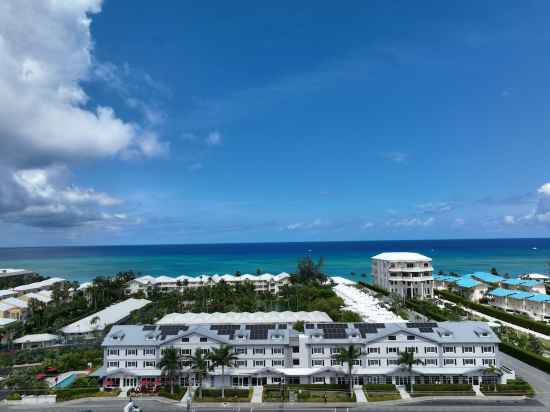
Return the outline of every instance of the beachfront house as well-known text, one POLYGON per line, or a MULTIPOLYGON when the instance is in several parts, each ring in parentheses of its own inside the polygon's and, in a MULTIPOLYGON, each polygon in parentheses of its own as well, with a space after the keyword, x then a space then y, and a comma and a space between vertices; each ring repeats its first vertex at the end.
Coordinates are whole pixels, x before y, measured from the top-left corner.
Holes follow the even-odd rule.
POLYGON ((533 294, 533 296, 529 297, 525 300, 525 305, 527 312, 533 319, 545 322, 550 322, 550 296, 545 294, 533 294))
POLYGON ((512 279, 507 279, 502 282, 502 285, 510 289, 521 290, 528 292, 546 294, 546 288, 545 283, 539 280, 532 279, 510 278, 512 279))
POLYGON ((433 288, 436 290, 446 290, 450 288, 458 278, 459 277, 448 275, 433 275, 433 288))
POLYGON ((372 273, 375 285, 394 293, 404 298, 415 299, 431 298, 433 295, 433 275, 432 259, 417 253, 403 252, 385 252, 372 257, 372 273))
MULTIPOLYGON (((288 322, 242 324, 226 318, 227 324, 125 325, 114 326, 103 340, 104 358, 102 367, 90 375, 99 378, 103 387, 133 388, 161 384, 160 362, 164 348, 174 347, 183 355, 192 355, 199 351, 207 353, 222 345, 229 345, 237 357, 234 367, 226 367, 224 381, 219 368, 212 370, 203 382, 204 387, 229 386, 243 388, 273 384, 344 384, 347 378, 347 365, 338 363, 334 356, 341 348, 353 345, 361 349, 361 356, 353 361, 353 380, 356 385, 371 383, 389 383, 404 385, 412 383, 445 384, 461 383, 472 384, 503 382, 514 377, 513 371, 506 370, 501 374, 491 368, 501 366, 497 336, 485 322, 357 323, 307 322, 303 332, 294 329, 288 322), (410 372, 399 364, 399 355, 404 351, 413 352, 420 361, 410 372)), ((194 375, 183 365, 177 380, 180 386, 195 385, 194 375)))
POLYGON ((28 313, 28 304, 17 298, 12 297, 0 300, 0 313, 3 315, 0 317, 19 320, 23 320, 27 317, 28 313))
POLYGON ((497 288, 488 292, 486 296, 489 298, 489 303, 494 306, 498 307, 508 312, 508 304, 509 296, 515 293, 517 291, 501 288, 497 288))
POLYGON ((28 284, 17 286, 12 289, 17 293, 18 296, 29 293, 33 292, 37 292, 49 290, 55 285, 66 281, 65 279, 57 277, 53 277, 45 280, 28 284))
POLYGON ((471 278, 464 277, 462 278, 458 278, 451 286, 453 290, 462 296, 466 299, 472 302, 479 302, 480 299, 484 297, 490 286, 471 278))
POLYGON ((465 276, 473 278, 476 280, 486 284, 493 287, 498 287, 502 286, 502 282, 506 279, 505 278, 499 275, 495 275, 487 272, 475 272, 472 274, 465 275, 465 276))

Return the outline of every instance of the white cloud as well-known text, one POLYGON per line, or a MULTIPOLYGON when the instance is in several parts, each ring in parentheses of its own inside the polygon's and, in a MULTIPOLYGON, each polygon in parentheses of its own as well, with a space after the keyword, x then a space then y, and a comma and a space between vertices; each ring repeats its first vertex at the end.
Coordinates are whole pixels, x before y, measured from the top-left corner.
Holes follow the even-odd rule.
POLYGON ((396 227, 424 227, 431 226, 435 221, 435 217, 430 217, 426 219, 414 218, 406 218, 394 220, 391 220, 385 223, 389 226, 396 227))
POLYGON ((308 230, 318 228, 326 225, 326 224, 322 219, 318 218, 310 222, 297 222, 289 224, 285 226, 285 229, 290 231, 301 230, 308 230))
POLYGON ((366 230, 373 227, 374 225, 374 223, 370 222, 365 222, 361 225, 361 229, 364 230, 366 230))
POLYGON ((424 213, 443 213, 452 211, 454 207, 451 203, 447 202, 430 202, 428 203, 420 204, 416 206, 417 208, 418 209, 424 213))
POLYGON ((511 215, 508 215, 503 218, 505 224, 512 225, 516 223, 516 221, 515 217, 511 215))
POLYGON ((214 131, 209 133, 205 140, 208 146, 216 146, 221 144, 222 142, 222 135, 218 131, 214 131))
POLYGON ((517 224, 521 223, 528 224, 541 224, 545 225, 550 224, 550 182, 544 184, 537 189, 538 198, 536 206, 532 212, 522 216, 517 216, 509 215, 505 216, 503 220, 505 224, 517 224))
POLYGON ((465 224, 465 219, 463 218, 455 218, 453 224, 453 226, 457 227, 464 226, 465 224))
POLYGON ((394 151, 396 152, 387 152, 382 155, 385 159, 398 164, 406 162, 409 156, 409 154, 404 152, 394 151))

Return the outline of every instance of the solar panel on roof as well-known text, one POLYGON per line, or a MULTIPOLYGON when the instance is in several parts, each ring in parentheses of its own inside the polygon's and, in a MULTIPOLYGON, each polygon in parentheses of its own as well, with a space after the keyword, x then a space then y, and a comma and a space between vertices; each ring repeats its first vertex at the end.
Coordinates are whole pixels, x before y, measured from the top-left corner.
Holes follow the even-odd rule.
POLYGON ((156 329, 156 325, 145 325, 142 330, 145 331, 149 331, 154 330, 156 329))
POLYGON ((313 329, 315 328, 315 324, 308 323, 305 325, 305 329, 313 329))
POLYGON ((420 332, 425 333, 433 333, 433 329, 428 327, 420 327, 419 330, 420 332))
POLYGON ((287 324, 278 324, 278 329, 281 330, 287 329, 287 324))

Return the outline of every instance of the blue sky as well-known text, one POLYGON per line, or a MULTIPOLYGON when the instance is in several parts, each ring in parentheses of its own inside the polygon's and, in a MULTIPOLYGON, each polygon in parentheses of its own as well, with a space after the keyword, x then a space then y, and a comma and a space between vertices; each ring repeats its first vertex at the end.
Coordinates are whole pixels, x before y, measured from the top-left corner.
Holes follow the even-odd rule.
POLYGON ((167 2, 163 3, 84 0, 77 5, 10 1, 0 11, 0 33, 6 40, 0 58, 13 63, 1 79, 9 86, 0 89, 2 99, 23 96, 0 127, 0 139, 10 150, 0 158, 0 195, 0 227, 4 232, 0 245, 96 244, 452 238, 548 236, 550 231, 549 136, 550 6, 547 2, 477 1, 402 1, 312 2, 265 4, 254 2, 167 2), (40 112, 26 100, 54 107, 40 112), (22 131, 13 119, 32 125, 22 131), (7 25, 17 17, 21 27, 7 25))

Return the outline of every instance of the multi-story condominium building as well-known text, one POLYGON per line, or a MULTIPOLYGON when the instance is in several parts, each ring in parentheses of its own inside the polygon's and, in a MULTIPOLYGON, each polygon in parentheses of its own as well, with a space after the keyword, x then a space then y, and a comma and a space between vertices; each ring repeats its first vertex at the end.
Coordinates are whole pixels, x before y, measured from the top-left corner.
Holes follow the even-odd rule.
MULTIPOLYGON (((158 366, 164 350, 171 347, 176 348, 180 355, 192 355, 199 351, 207 353, 222 345, 230 345, 238 359, 233 367, 225 368, 225 381, 222 381, 221 370, 214 369, 202 383, 207 387, 231 386, 244 387, 281 383, 345 383, 348 365, 338 363, 335 356, 341 348, 353 345, 361 349, 361 355, 353 361, 353 378, 356 383, 393 383, 401 385, 410 383, 410 372, 399 364, 399 354, 404 351, 411 351, 420 362, 412 368, 412 380, 417 383, 459 383, 504 382, 513 376, 513 371, 502 375, 491 367, 502 367, 498 347, 499 339, 486 323, 468 321, 464 322, 418 323, 306 323, 303 332, 294 330, 290 323, 236 324, 153 325, 140 326, 134 325, 114 326, 103 341, 104 365, 91 375, 99 377, 104 387, 132 387, 161 383, 162 373, 158 366)), ((180 385, 196 384, 192 371, 181 362, 180 385)))
POLYGON ((498 307, 508 312, 517 313, 527 315, 533 319, 546 322, 550 322, 550 295, 539 293, 534 293, 517 290, 500 288, 496 288, 487 293, 491 305, 498 307))
POLYGON ((401 252, 386 252, 372 257, 372 274, 376 285, 389 291, 405 298, 428 298, 432 297, 433 291, 433 275, 432 259, 417 253, 401 252))
POLYGON ((257 292, 265 292, 278 293, 281 287, 290 283, 290 274, 283 272, 277 275, 266 273, 258 275, 245 274, 238 276, 228 274, 222 275, 203 275, 195 277, 183 275, 177 277, 161 276, 157 277, 147 276, 143 276, 135 279, 129 282, 126 289, 126 294, 132 294, 140 292, 146 293, 151 288, 156 288, 163 291, 178 290, 182 290, 186 288, 194 288, 213 285, 222 281, 232 285, 244 282, 250 282, 254 287, 257 292))

